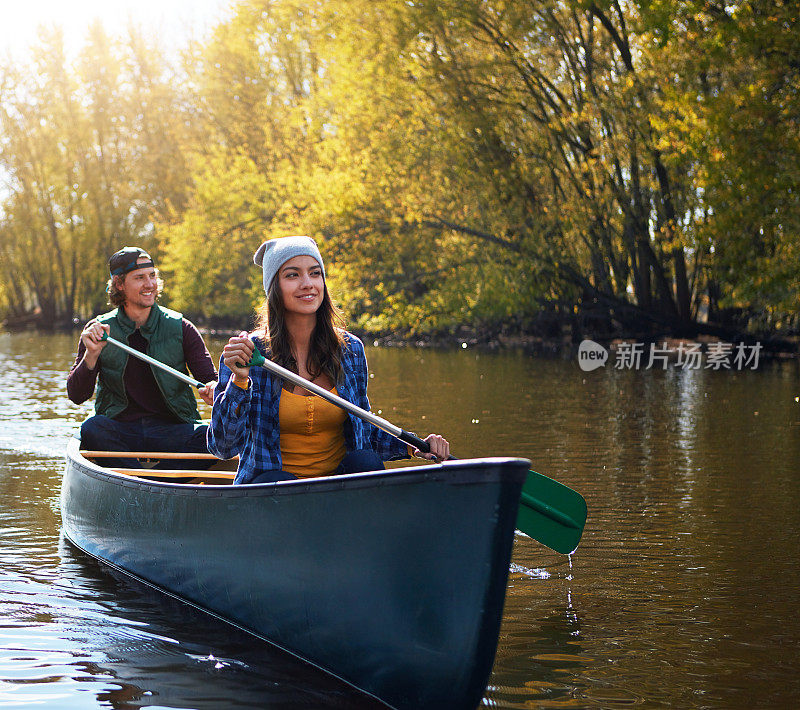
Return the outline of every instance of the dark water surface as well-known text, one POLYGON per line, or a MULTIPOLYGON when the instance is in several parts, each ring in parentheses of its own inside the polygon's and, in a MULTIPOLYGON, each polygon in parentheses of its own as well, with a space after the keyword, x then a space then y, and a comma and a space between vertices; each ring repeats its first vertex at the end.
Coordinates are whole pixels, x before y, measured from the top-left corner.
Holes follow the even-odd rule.
MULTIPOLYGON (((570 557, 559 555, 522 535, 517 537, 497 658, 483 705, 498 708, 800 708, 800 466, 800 374, 796 363, 762 366, 756 371, 580 371, 576 361, 535 359, 522 354, 370 349, 372 407, 395 424, 422 434, 435 430, 447 435, 457 457, 511 455, 531 458, 533 468, 581 491, 589 503, 589 518, 581 547, 570 557)), ((65 398, 64 375, 72 359, 76 336, 0 335, 0 708, 369 708, 368 703, 320 673, 191 608, 109 572, 60 539, 59 488, 65 442, 91 408, 74 406, 65 398)))

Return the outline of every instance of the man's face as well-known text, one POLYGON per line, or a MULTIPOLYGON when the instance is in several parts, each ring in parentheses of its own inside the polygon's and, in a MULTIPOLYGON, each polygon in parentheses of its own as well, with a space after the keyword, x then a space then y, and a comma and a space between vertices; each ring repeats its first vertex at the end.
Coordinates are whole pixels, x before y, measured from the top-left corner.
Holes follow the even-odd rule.
MULTIPOLYGON (((125 295, 125 305, 146 308, 152 307, 155 303, 158 293, 158 281, 156 271, 152 265, 147 267, 136 269, 125 274, 120 290, 125 295)), ((149 262, 149 257, 139 257, 136 263, 149 262)))

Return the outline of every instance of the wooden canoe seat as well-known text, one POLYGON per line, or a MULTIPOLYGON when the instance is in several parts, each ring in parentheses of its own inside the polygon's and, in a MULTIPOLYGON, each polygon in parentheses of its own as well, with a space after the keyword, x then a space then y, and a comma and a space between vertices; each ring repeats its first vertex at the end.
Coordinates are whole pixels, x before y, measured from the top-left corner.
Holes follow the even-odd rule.
POLYGON ((87 459, 98 459, 97 463, 102 466, 102 459, 117 458, 138 459, 144 463, 144 468, 117 468, 105 467, 110 471, 125 475, 154 480, 172 480, 179 483, 198 484, 230 484, 234 480, 238 456, 224 461, 209 453, 156 452, 150 451, 112 451, 80 450, 80 454, 87 459), (168 461, 171 460, 186 460, 211 463, 208 468, 198 469, 164 469, 152 468, 157 461, 168 461))
POLYGON ((215 482, 222 483, 234 481, 235 473, 227 471, 181 469, 160 469, 126 468, 110 468, 109 470, 120 474, 149 479, 192 479, 191 483, 215 482))

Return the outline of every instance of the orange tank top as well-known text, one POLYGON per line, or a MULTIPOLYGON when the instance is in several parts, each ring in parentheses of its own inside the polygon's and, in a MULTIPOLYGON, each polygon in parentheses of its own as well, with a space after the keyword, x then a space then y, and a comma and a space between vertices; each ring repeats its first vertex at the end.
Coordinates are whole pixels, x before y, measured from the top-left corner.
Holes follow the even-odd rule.
MULTIPOLYGON (((284 389, 281 393, 279 406, 280 442, 283 470, 291 473, 300 478, 305 478, 330 475, 334 473, 346 454, 343 426, 347 415, 342 409, 317 396, 306 396, 290 392, 284 389)), ((336 395, 335 388, 331 390, 336 395)))

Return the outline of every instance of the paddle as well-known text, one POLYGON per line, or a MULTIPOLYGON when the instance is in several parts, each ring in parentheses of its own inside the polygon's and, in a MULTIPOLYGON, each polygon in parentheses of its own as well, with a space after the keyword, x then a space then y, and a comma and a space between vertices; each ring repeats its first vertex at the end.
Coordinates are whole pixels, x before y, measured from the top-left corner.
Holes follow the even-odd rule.
POLYGON ((106 341, 116 346, 151 365, 169 373, 186 383, 199 389, 205 386, 205 384, 139 351, 111 337, 105 332, 100 340, 106 341))
MULTIPOLYGON (((534 471, 530 471, 523 486, 516 526, 519 530, 557 552, 568 554, 576 549, 580 540, 587 515, 586 502, 580 494, 558 482, 534 471)), ((429 452, 429 445, 417 436, 305 379, 297 374, 265 358, 259 351, 255 350, 248 366, 261 366, 293 384, 304 388, 312 393, 370 423, 393 436, 425 453, 429 452)))
POLYGON ((531 470, 526 477, 522 490, 516 525, 517 529, 554 550, 563 554, 570 554, 576 549, 580 541, 587 516, 587 505, 585 499, 576 491, 544 475, 531 470))

